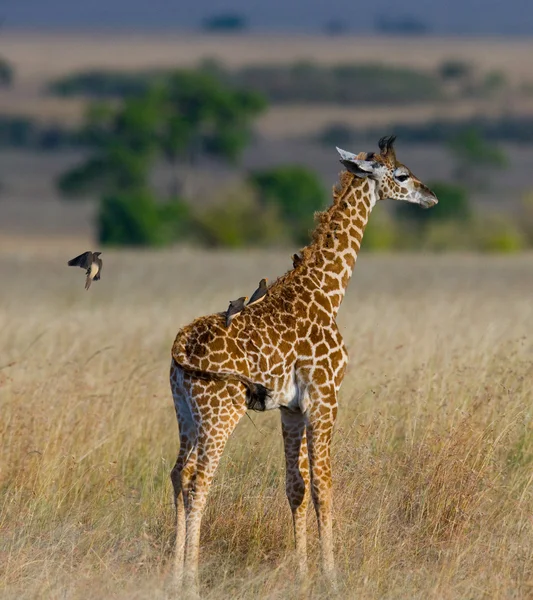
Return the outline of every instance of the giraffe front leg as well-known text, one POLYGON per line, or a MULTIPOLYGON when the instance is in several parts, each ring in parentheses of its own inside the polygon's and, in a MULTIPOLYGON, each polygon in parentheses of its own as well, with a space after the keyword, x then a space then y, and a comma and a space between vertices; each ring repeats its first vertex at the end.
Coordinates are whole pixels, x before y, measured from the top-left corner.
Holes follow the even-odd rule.
POLYGON ((308 502, 309 470, 305 429, 305 420, 302 412, 294 413, 282 408, 281 414, 286 466, 286 494, 292 513, 296 556, 298 564, 298 569, 301 585, 307 581, 307 540, 306 517, 308 502))
POLYGON ((323 573, 332 585, 336 587, 336 579, 334 563, 332 523, 332 482, 330 448, 333 429, 337 411, 336 393, 333 389, 330 393, 312 393, 307 423, 307 440, 310 464, 311 486, 312 497, 317 517, 321 552, 321 562, 323 573))

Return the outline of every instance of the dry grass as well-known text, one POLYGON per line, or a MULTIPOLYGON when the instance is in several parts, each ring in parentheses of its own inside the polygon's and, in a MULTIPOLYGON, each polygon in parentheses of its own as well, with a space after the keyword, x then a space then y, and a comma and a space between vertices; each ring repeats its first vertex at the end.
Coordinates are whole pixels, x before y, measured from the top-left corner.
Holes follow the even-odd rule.
MULTIPOLYGON (((531 257, 364 257, 360 259, 339 319, 352 357, 340 400, 341 408, 334 444, 336 546, 343 598, 525 598, 533 594, 533 446, 531 322, 533 317, 531 257)), ((39 258, 7 249, 0 258, 2 293, 0 300, 0 595, 4 598, 164 598, 173 518, 169 473, 177 448, 177 429, 167 381, 170 345, 179 326, 199 314, 224 308, 230 298, 252 289, 261 276, 273 277, 288 269, 290 253, 233 255, 182 252, 144 255, 105 253, 103 279, 87 293, 83 291, 83 272, 66 268, 66 260, 80 249, 74 246, 39 258)), ((229 444, 214 485, 204 524, 202 561, 205 598, 292 598, 291 520, 283 489, 283 465, 277 413, 244 419, 229 444)), ((311 559, 316 573, 316 526, 310 513, 311 559)), ((318 582, 310 596, 323 597, 318 582)))

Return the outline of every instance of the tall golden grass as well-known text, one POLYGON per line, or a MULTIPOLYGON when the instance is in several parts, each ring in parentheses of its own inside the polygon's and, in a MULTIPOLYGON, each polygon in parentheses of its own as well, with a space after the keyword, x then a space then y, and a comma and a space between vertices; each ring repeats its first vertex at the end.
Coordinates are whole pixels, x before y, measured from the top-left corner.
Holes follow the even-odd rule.
MULTIPOLYGON (((334 440, 334 520, 341 598, 524 598, 533 595, 533 372, 532 363, 533 285, 531 256, 507 258, 461 256, 391 257, 362 255, 339 317, 352 360, 340 396, 340 413, 334 440)), ((178 432, 168 385, 169 350, 177 329, 195 316, 226 308, 228 300, 253 290, 259 278, 280 275, 290 266, 290 253, 104 253, 103 279, 84 292, 82 270, 68 268, 65 261, 82 249, 73 247, 68 254, 11 252, 0 256, 0 597, 5 598, 166 598, 173 530, 173 508, 169 472, 177 452, 178 432)), ((284 471, 278 414, 271 413, 244 419, 230 441, 213 485, 203 526, 201 563, 204 598, 294 598, 291 519, 284 495, 284 471)), ((313 582, 310 598, 330 597, 318 579, 316 527, 310 511, 309 524, 313 582)))

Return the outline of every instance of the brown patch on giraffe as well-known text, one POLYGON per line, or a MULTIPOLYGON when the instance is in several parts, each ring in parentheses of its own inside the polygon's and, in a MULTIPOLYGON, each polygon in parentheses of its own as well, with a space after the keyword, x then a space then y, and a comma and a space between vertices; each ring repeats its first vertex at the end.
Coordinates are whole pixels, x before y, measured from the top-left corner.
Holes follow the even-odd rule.
POLYGON ((312 354, 312 349, 310 341, 307 339, 302 339, 298 344, 297 349, 297 353, 301 356, 311 356, 312 354))
POLYGON ((330 314, 326 311, 322 309, 318 309, 314 314, 315 314, 315 319, 318 324, 322 325, 326 325, 331 322, 331 318, 330 314))
POLYGON ((314 322, 309 331, 309 339, 313 345, 315 345, 322 340, 322 334, 320 330, 320 329, 316 323, 315 324, 314 322))
POLYGON ((337 289, 339 286, 339 279, 335 277, 331 276, 326 273, 324 277, 324 280, 323 289, 328 292, 337 289))
POLYGON ((285 340, 281 340, 279 344, 279 349, 281 353, 286 355, 287 354, 292 350, 292 345, 290 344, 285 340))
POLYGON ((331 310, 331 304, 329 298, 327 297, 323 294, 318 293, 314 295, 314 301, 319 305, 326 310, 331 310))
POLYGON ((296 335, 295 331, 291 329, 292 330, 287 331, 284 337, 286 341, 292 344, 296 341, 296 335))
POLYGON ((218 336, 220 337, 214 337, 214 338, 211 342, 210 346, 212 350, 216 352, 225 350, 225 344, 224 337, 218 336))
POLYGON ((342 350, 339 349, 332 352, 330 350, 329 355, 329 357, 332 365, 336 365, 340 364, 343 360, 344 355, 343 354, 342 350))
POLYGON ((341 260, 336 260, 336 261, 332 263, 328 269, 328 271, 337 274, 341 274, 345 269, 345 265, 343 261, 341 260))
POLYGON ((323 342, 322 342, 316 346, 315 351, 315 357, 329 356, 329 347, 323 342))

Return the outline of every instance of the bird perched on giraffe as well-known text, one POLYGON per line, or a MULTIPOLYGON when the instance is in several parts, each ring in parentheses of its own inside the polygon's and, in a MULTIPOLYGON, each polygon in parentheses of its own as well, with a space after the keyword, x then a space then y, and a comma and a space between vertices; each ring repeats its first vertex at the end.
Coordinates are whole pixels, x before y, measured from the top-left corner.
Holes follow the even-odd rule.
POLYGON ((85 290, 89 289, 93 280, 97 281, 100 280, 103 263, 100 258, 101 252, 95 252, 87 251, 68 261, 68 266, 77 266, 86 270, 86 277, 85 290))
POLYGON ((265 296, 268 290, 267 284, 268 280, 264 278, 260 280, 258 288, 254 292, 251 297, 246 306, 251 306, 261 301, 265 296))
POLYGON ((227 328, 230 324, 233 318, 243 310, 248 297, 244 296, 230 302, 228 308, 225 314, 225 322, 227 328))

